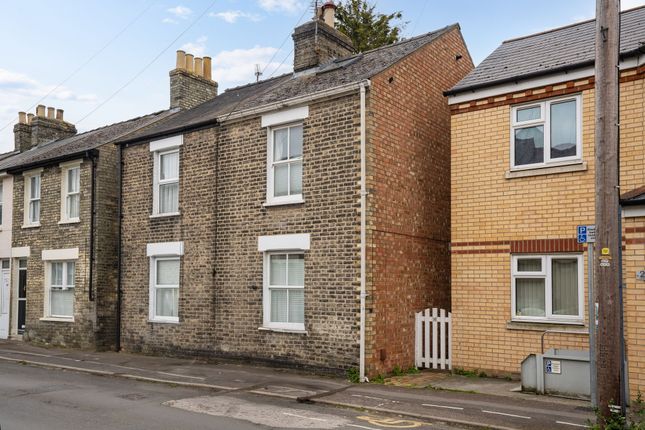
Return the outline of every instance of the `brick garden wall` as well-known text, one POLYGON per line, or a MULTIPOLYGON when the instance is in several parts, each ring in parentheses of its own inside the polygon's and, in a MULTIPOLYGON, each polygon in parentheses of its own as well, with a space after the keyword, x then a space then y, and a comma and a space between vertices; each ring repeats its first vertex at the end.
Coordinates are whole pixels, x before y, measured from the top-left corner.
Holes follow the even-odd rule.
POLYGON ((373 78, 370 93, 368 192, 369 211, 368 268, 368 310, 367 351, 368 375, 391 371, 394 366, 408 368, 414 365, 414 313, 428 307, 450 308, 449 266, 450 214, 450 110, 442 92, 453 86, 471 70, 473 66, 458 28, 435 40, 373 78), (458 53, 463 58, 455 60, 458 53))

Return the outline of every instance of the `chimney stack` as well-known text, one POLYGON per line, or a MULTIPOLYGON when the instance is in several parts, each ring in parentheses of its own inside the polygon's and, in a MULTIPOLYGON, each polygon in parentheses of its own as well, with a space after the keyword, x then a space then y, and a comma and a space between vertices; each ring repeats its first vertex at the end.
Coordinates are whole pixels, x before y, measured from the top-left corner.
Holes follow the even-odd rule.
POLYGON ((192 54, 188 54, 179 49, 176 54, 176 68, 170 72, 170 108, 189 109, 207 101, 212 99, 217 96, 218 86, 217 82, 212 80, 211 57, 195 58, 192 54))
POLYGON ((294 71, 298 72, 324 64, 336 58, 341 58, 354 54, 354 48, 350 38, 335 28, 335 16, 336 6, 333 1, 329 0, 317 11, 313 20, 296 28, 292 36, 294 43, 294 71))
POLYGON ((21 112, 18 115, 18 122, 14 127, 15 150, 21 152, 26 151, 42 143, 69 137, 75 135, 77 131, 74 125, 63 121, 63 110, 42 105, 38 105, 36 109, 36 114, 21 112))

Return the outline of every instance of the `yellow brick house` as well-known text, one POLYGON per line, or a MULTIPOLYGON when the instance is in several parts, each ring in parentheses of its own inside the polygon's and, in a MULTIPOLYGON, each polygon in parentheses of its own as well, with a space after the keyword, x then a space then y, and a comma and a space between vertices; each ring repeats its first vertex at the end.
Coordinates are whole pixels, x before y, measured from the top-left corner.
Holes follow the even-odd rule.
MULTIPOLYGON (((591 20, 503 42, 494 52, 446 94, 451 108, 451 282, 453 322, 453 366, 501 375, 519 373, 521 361, 529 354, 540 352, 542 335, 547 348, 588 349, 587 276, 586 246, 576 243, 576 225, 594 224, 594 47, 595 21, 591 20)), ((630 391, 645 390, 645 280, 645 157, 645 6, 621 12, 620 113, 620 183, 623 205, 625 331, 630 391)))

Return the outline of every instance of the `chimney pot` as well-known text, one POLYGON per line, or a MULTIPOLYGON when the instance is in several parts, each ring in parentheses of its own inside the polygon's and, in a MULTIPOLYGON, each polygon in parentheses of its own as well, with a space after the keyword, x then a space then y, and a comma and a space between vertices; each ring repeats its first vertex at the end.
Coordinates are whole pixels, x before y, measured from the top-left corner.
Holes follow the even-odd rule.
POLYGON ((48 107, 47 110, 47 118, 50 119, 54 119, 55 117, 55 108, 53 107, 48 107))
POLYGON ((336 6, 333 1, 329 0, 322 6, 323 18, 324 22, 331 27, 335 29, 335 16, 336 6))
POLYGON ((27 116, 25 112, 19 112, 18 115, 18 122, 21 124, 27 124, 27 116))
POLYGON ((56 119, 60 121, 64 121, 64 110, 62 109, 57 109, 56 112, 56 119))
POLYGON ((211 57, 206 56, 204 57, 203 58, 203 76, 205 79, 212 80, 212 61, 211 57))
POLYGON ((203 77, 203 59, 198 57, 194 59, 194 68, 195 74, 201 77, 203 77))
POLYGON ((177 50, 176 55, 176 69, 185 70, 186 66, 186 58, 185 51, 181 50, 177 50))
POLYGON ((30 113, 28 114, 27 115, 27 124, 31 124, 33 120, 34 116, 34 114, 30 113))
POLYGON ((38 105, 36 109, 36 116, 41 117, 45 117, 45 106, 43 105, 38 105))
POLYGON ((186 71, 193 73, 194 69, 194 56, 191 54, 186 54, 186 71))

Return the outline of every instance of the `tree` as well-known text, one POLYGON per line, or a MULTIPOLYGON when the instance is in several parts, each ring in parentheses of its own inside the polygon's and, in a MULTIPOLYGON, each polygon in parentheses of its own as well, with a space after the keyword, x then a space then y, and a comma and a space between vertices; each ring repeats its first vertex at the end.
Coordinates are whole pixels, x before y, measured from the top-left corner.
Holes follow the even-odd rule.
POLYGON ((344 0, 338 5, 336 11, 337 29, 348 36, 352 41, 357 52, 362 52, 394 43, 400 40, 400 34, 403 28, 404 24, 395 25, 392 21, 401 19, 402 15, 401 11, 394 12, 390 14, 384 14, 375 12, 375 5, 370 3, 366 0, 344 0))

